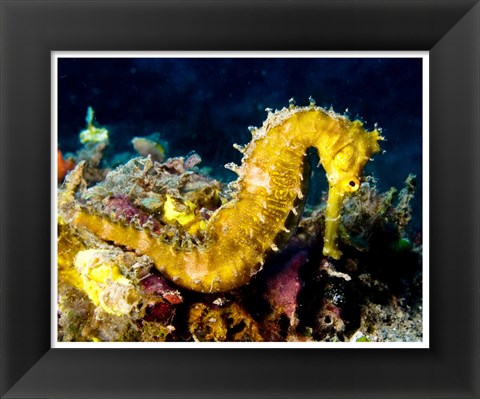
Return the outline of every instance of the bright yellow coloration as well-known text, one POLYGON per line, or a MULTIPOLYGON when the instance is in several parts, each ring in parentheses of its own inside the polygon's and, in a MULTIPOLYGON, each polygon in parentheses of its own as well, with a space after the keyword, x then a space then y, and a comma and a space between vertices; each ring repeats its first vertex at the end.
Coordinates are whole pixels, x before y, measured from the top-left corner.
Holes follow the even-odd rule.
POLYGON ((166 220, 170 221, 175 220, 183 226, 191 222, 195 219, 194 211, 196 207, 195 204, 188 200, 179 205, 186 209, 182 211, 178 211, 176 201, 172 197, 167 194, 166 196, 166 200, 164 204, 164 216, 166 220))
POLYGON ((358 189, 363 168, 373 154, 380 150, 378 141, 382 139, 378 131, 366 132, 359 121, 351 121, 345 117, 316 106, 291 107, 269 114, 262 127, 252 131, 253 140, 244 148, 237 146, 244 155, 241 166, 226 165, 240 176, 237 181, 237 195, 229 202, 220 207, 208 221, 205 230, 205 243, 192 249, 179 248, 168 243, 161 238, 154 238, 148 231, 110 221, 106 217, 93 215, 81 211, 75 216, 76 227, 85 227, 101 238, 135 249, 139 253, 148 255, 162 274, 178 285, 187 289, 204 292, 227 291, 248 283, 253 275, 260 270, 269 252, 278 250, 292 234, 288 228, 294 227, 299 218, 306 189, 304 176, 307 148, 312 147, 317 149, 329 183, 329 195, 326 212, 324 255, 338 259, 341 255, 337 242, 337 234, 343 197, 358 189))
POLYGON ((188 231, 189 234, 196 235, 200 232, 205 230, 207 225, 206 221, 202 220, 201 220, 194 223, 190 226, 189 226, 187 231, 188 231))
POLYGON ((106 312, 120 316, 129 313, 136 304, 140 298, 133 285, 130 280, 123 276, 118 266, 112 258, 112 254, 108 250, 92 249, 81 251, 76 255, 74 262, 75 269, 81 281, 77 280, 75 285, 84 291, 95 305, 100 307, 106 312))

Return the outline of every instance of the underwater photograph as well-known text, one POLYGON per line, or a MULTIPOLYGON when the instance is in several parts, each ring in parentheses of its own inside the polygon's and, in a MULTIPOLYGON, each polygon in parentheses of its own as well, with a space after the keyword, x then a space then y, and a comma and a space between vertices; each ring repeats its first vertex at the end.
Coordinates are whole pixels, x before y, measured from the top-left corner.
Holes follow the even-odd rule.
POLYGON ((56 240, 54 340, 58 343, 134 343, 183 344, 276 343, 276 347, 325 343, 359 346, 380 343, 426 343, 426 257, 422 248, 427 247, 425 196, 429 176, 425 176, 425 58, 421 55, 349 56, 241 55, 224 55, 220 52, 208 56, 177 54, 149 56, 60 53, 54 58, 54 183, 57 235, 56 240))

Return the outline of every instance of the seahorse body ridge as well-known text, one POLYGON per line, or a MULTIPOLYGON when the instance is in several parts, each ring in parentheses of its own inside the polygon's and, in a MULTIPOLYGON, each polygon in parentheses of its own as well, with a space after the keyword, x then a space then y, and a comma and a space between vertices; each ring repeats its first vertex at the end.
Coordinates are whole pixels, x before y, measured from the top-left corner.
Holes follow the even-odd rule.
POLYGON ((324 255, 337 259, 341 257, 337 239, 341 208, 344 197, 358 190, 363 169, 372 155, 380 151, 378 141, 383 139, 378 129, 367 132, 360 121, 350 121, 347 117, 311 104, 305 107, 292 106, 271 112, 260 128, 250 128, 252 139, 246 146, 235 145, 243 154, 242 165, 226 164, 239 175, 233 186, 236 192, 232 199, 215 211, 206 224, 204 243, 188 248, 180 248, 159 237, 154 237, 148 229, 140 229, 113 221, 104 216, 100 216, 81 210, 75 215, 74 224, 78 227, 86 228, 102 239, 134 249, 139 253, 149 256, 163 275, 181 287, 199 292, 218 292, 227 291, 248 283, 252 277, 261 269, 268 255, 281 249, 289 239, 300 217, 308 188, 309 165, 306 156, 307 149, 313 147, 317 149, 321 163, 326 172, 329 188, 325 219, 324 255))

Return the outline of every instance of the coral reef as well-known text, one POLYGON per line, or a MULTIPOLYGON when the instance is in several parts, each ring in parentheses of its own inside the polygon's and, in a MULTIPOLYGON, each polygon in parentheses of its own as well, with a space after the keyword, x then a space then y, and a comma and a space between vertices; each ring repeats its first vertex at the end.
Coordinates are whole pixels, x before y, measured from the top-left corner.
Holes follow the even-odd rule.
POLYGON ((129 314, 138 303, 140 296, 132 282, 122 274, 120 268, 122 261, 123 253, 119 254, 111 250, 90 249, 78 252, 74 260, 74 266, 80 277, 77 284, 82 290, 86 292, 90 300, 97 306, 101 307, 105 312, 117 315, 129 314))
POLYGON ((416 193, 415 176, 408 176, 403 189, 380 192, 372 176, 362 177, 363 167, 378 149, 379 131, 366 132, 358 121, 353 122, 331 111, 312 105, 308 107, 291 107, 270 114, 261 129, 252 129, 253 139, 246 147, 237 146, 244 155, 242 166, 227 165, 239 174, 238 180, 227 185, 211 177, 202 169, 200 156, 193 152, 184 157, 154 160, 151 152, 139 157, 132 154, 130 160, 112 169, 112 160, 103 150, 109 142, 85 143, 75 158, 76 164, 58 187, 58 341, 201 342, 255 341, 308 342, 347 342, 418 341, 422 339, 422 249, 420 232, 411 230, 412 199, 416 193), (317 146, 329 185, 324 202, 315 207, 305 206, 309 172, 304 150, 311 145, 317 146), (100 162, 93 162, 87 147, 99 156, 100 162))
POLYGON ((195 340, 204 342, 213 341, 218 342, 225 341, 248 342, 261 342, 263 339, 259 332, 257 324, 249 314, 237 303, 230 303, 224 306, 220 306, 213 304, 209 305, 204 303, 196 303, 191 306, 189 317, 189 326, 192 336, 195 340))

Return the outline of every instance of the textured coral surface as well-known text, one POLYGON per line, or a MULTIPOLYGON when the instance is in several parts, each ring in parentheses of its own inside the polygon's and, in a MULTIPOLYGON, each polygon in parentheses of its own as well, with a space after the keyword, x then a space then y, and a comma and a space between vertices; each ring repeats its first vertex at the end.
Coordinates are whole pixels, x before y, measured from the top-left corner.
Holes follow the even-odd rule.
POLYGON ((290 108, 270 115, 263 127, 254 131, 252 143, 240 150, 245 154, 242 166, 228 166, 237 170, 240 179, 227 185, 209 176, 208 172, 200 168, 201 158, 195 153, 158 162, 148 156, 134 157, 112 170, 102 157, 108 142, 88 143, 78 151, 76 168, 68 174, 58 191, 58 211, 59 341, 247 341, 283 341, 300 342, 323 341, 418 341, 422 340, 421 236, 409 237, 410 203, 415 193, 415 176, 408 176, 404 189, 379 193, 373 178, 360 175, 364 165, 377 149, 378 132, 369 133, 347 119, 314 107, 290 108), (309 174, 304 168, 305 149, 311 145, 317 146, 330 186, 324 202, 302 213, 309 174), (314 135, 327 129, 308 112, 321 112, 335 132, 337 122, 345 132, 332 133, 332 138, 297 146, 291 130, 298 129, 305 138, 308 126, 314 135), (189 275, 191 283, 186 284, 182 273, 189 275), (267 132, 279 129, 273 139, 267 132), (285 146, 285 140, 293 140, 293 145, 285 146), (175 272, 166 271, 168 262, 175 272), (280 144, 287 150, 281 154, 280 144))

